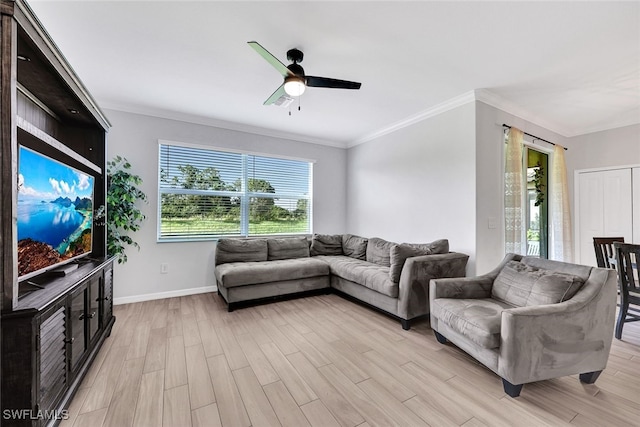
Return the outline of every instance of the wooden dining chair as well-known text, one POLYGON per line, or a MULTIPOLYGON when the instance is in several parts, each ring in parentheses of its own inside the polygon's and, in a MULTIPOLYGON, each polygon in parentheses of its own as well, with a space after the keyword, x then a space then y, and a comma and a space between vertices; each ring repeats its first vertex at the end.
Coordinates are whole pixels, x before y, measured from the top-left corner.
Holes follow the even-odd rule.
POLYGON ((620 242, 624 243, 624 237, 593 237, 593 241, 596 257, 597 262, 597 266, 601 268, 614 268, 616 267, 611 265, 610 260, 615 257, 613 245, 614 242, 620 242))
POLYGON ((623 325, 627 322, 640 321, 640 245, 615 242, 613 244, 615 253, 618 275, 619 291, 620 297, 619 312, 615 328, 615 337, 621 340, 623 325))

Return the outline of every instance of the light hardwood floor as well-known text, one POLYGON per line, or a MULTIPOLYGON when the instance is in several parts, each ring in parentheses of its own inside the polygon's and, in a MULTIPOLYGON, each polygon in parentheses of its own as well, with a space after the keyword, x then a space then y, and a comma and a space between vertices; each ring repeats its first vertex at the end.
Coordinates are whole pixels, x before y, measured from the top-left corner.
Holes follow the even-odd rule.
POLYGON ((594 385, 584 385, 574 376, 527 384, 519 398, 513 399, 505 395, 499 378, 452 345, 438 345, 426 320, 418 323, 409 331, 403 331, 398 321, 334 295, 317 296, 242 309, 230 313, 215 293, 114 306, 117 319, 111 337, 107 339, 69 408, 70 417, 61 423, 62 427, 135 426, 373 426, 627 426, 640 424, 640 323, 625 325, 622 342, 615 339, 607 368, 594 385))

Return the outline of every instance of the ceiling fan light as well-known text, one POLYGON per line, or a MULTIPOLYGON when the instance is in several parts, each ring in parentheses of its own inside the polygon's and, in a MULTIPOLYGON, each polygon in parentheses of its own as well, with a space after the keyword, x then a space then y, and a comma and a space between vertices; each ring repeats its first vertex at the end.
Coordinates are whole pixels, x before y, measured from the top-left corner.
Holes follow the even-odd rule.
POLYGON ((299 96, 303 94, 306 88, 305 84, 304 79, 296 76, 292 76, 287 78, 284 85, 284 89, 287 94, 291 96, 299 96))

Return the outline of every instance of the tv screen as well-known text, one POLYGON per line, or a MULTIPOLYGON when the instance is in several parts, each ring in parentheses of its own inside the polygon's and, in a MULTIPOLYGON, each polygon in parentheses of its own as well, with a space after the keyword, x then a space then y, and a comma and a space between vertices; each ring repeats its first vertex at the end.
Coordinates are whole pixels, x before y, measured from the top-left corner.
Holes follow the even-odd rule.
POLYGON ((90 253, 92 249, 94 177, 23 146, 20 146, 19 155, 17 215, 18 267, 20 279, 25 279, 90 253))

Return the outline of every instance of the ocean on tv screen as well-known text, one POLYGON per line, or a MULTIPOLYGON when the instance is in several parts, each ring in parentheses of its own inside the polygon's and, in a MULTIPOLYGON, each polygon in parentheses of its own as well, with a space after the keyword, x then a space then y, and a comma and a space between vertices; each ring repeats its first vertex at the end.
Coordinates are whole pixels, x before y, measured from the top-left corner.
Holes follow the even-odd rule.
POLYGON ((91 237, 93 218, 93 178, 71 167, 22 147, 20 151, 17 212, 18 226, 18 267, 20 276, 43 269, 91 251, 91 237))

